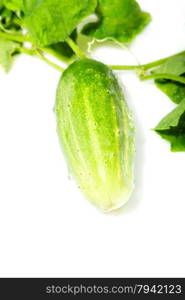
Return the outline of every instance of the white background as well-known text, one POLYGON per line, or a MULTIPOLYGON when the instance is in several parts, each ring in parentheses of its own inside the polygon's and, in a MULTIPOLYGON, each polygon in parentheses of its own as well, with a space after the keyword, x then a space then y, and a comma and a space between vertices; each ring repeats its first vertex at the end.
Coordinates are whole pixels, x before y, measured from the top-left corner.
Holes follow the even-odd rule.
MULTIPOLYGON (((53 111, 56 87, 60 74, 39 60, 22 55, 18 60, 11 72, 7 76, 0 70, 0 276, 57 276, 62 277, 85 276, 119 276, 123 277, 146 276, 185 276, 185 176, 185 153, 170 153, 168 144, 159 137, 151 130, 160 120, 167 113, 174 107, 173 103, 150 82, 140 82, 132 72, 120 72, 119 75, 125 87, 127 100, 133 112, 137 129, 137 141, 135 190, 129 202, 121 211, 110 214, 103 214, 82 197, 72 180, 69 180, 66 166, 57 140, 55 119, 53 111)), ((153 20, 147 28, 132 44, 131 50, 141 63, 149 62, 185 49, 185 0, 140 0, 141 7, 152 14, 153 20)), ((101 47, 93 53, 93 57, 110 64, 124 64, 135 63, 133 56, 123 49, 101 47)))

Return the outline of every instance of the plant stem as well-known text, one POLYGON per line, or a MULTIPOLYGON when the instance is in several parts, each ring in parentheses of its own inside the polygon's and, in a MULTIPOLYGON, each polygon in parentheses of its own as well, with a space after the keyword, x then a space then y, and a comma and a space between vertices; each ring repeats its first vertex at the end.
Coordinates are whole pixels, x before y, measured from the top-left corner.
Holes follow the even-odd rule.
POLYGON ((22 53, 32 56, 37 55, 36 50, 30 49, 23 47, 19 47, 19 49, 21 52, 22 53))
MULTIPOLYGON (((19 47, 19 50, 23 53, 33 56, 35 55, 40 58, 40 59, 44 61, 49 65, 53 67, 59 71, 62 72, 64 71, 64 69, 48 59, 43 55, 42 50, 38 49, 30 49, 23 47, 19 47)), ((26 42, 30 42, 29 38, 25 36, 21 35, 14 35, 9 33, 1 32, 0 30, 0 37, 7 39, 11 41, 14 41, 22 43, 26 42)), ((54 55, 53 51, 52 54, 54 55)), ((49 52, 48 50, 47 52, 49 52)))
POLYGON ((137 70, 142 68, 142 66, 140 65, 109 65, 108 67, 113 70, 137 70))
POLYGON ((113 70, 136 70, 141 69, 145 71, 158 66, 164 63, 168 60, 175 57, 185 54, 185 51, 181 51, 183 52, 180 52, 176 54, 159 60, 149 63, 141 65, 137 64, 139 65, 110 65, 109 68, 111 68, 113 70))
POLYGON ((45 57, 41 50, 37 49, 36 50, 30 49, 28 49, 24 47, 19 47, 19 49, 22 53, 32 56, 36 56, 49 65, 59 71, 62 72, 64 71, 64 69, 51 61, 45 57))
POLYGON ((38 49, 36 50, 35 51, 38 57, 52 67, 61 72, 65 71, 64 70, 63 68, 51 61, 44 56, 41 50, 38 49))
POLYGON ((155 67, 160 65, 164 63, 170 59, 174 58, 178 56, 183 55, 185 54, 185 51, 182 51, 174 55, 172 55, 167 57, 153 62, 146 64, 145 64, 142 66, 140 66, 144 68, 144 70, 147 70, 155 67))
POLYGON ((87 58, 86 57, 85 55, 75 42, 69 37, 66 39, 66 41, 71 48, 77 56, 81 59, 87 58))
POLYGON ((2 38, 17 42, 23 43, 25 42, 29 42, 28 38, 22 35, 15 35, 3 32, 0 31, 0 37, 2 37, 2 38))
POLYGON ((157 79, 166 79, 179 82, 185 84, 185 78, 180 76, 169 74, 165 73, 163 74, 152 74, 145 76, 140 76, 141 81, 142 80, 157 79))
MULTIPOLYGON (((62 61, 62 56, 59 55, 61 54, 57 54, 54 50, 46 48, 40 49, 35 48, 35 47, 31 39, 27 36, 11 34, 12 33, 4 32, 0 31, 0 37, 1 37, 8 40, 17 42, 22 43, 28 42, 32 43, 33 47, 33 49, 29 49, 21 46, 17 48, 21 51, 19 52, 21 52, 31 56, 35 56, 34 55, 38 57, 49 65, 61 72, 65 71, 64 70, 63 68, 51 61, 44 56, 43 52, 50 54, 59 59, 62 61)), ((76 46, 77 48, 79 47, 77 46, 76 46)))

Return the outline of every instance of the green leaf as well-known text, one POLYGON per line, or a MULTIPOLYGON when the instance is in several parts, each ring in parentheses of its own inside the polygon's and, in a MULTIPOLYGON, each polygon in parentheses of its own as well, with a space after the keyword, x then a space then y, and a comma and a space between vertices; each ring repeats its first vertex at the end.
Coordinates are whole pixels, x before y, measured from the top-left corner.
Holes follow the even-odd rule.
POLYGON ((183 75, 181 74, 185 73, 185 54, 183 54, 178 56, 170 58, 158 67, 152 71, 152 73, 157 74, 162 74, 167 73, 165 74, 179 75, 183 75))
POLYGON ((181 83, 176 82, 168 80, 155 80, 155 83, 159 89, 167 95, 174 103, 179 104, 185 97, 185 85, 181 83))
POLYGON ((171 151, 175 152, 180 151, 185 151, 185 99, 179 104, 180 105, 176 108, 164 118, 162 120, 157 126, 154 130, 163 138, 171 143, 171 151))
POLYGON ((42 47, 46 46, 66 40, 66 39, 83 19, 89 15, 94 12, 97 4, 97 0, 58 0, 25 0, 24 2, 25 24, 32 38, 37 46, 42 47))
POLYGON ((61 55, 61 59, 65 59, 64 60, 72 57, 74 54, 73 50, 70 48, 66 42, 60 42, 55 44, 54 44, 49 47, 51 49, 55 51, 56 54, 57 52, 60 57, 61 55))
POLYGON ((20 23, 21 23, 20 19, 17 14, 17 10, 16 12, 10 9, 3 5, 0 9, 0 30, 11 33, 21 31, 21 27, 20 23))
POLYGON ((98 22, 87 24, 84 28, 82 32, 86 35, 92 36, 97 39, 115 39, 121 42, 130 42, 138 34, 139 34, 150 21, 151 19, 150 14, 143 12, 138 4, 135 0, 98 0, 98 6, 96 12, 98 18, 98 22))
MULTIPOLYGON (((155 82, 158 88, 166 94, 174 103, 179 104, 185 97, 185 84, 176 81, 161 79, 159 80, 155 80, 155 82)), ((161 65, 152 71, 153 74, 167 74, 180 76, 184 76, 185 70, 185 54, 183 54, 169 59, 161 65)))
MULTIPOLYGON (((46 48, 52 50, 55 52, 55 56, 57 54, 59 59, 61 59, 67 62, 74 54, 73 50, 70 47, 66 42, 58 42, 60 43, 53 44, 46 48)), ((70 36, 70 38, 74 41, 76 41, 77 37, 77 32, 75 29, 70 36)))
POLYGON ((0 39, 0 64, 7 73, 10 69, 13 63, 15 55, 17 52, 19 48, 19 44, 15 42, 11 41, 1 38, 0 39))
POLYGON ((8 9, 13 10, 21 10, 23 7, 23 1, 25 0, 4 0, 2 1, 3 3, 8 9))

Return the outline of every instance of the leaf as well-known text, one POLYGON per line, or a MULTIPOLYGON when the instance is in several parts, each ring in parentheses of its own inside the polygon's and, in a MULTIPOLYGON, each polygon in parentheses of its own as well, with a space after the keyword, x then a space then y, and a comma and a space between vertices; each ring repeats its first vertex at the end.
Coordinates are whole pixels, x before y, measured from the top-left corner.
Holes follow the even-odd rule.
MULTIPOLYGON (((185 97, 185 84, 176 81, 161 79, 159 80, 155 80, 155 82, 158 88, 166 94, 174 103, 179 104, 185 97)), ((176 56, 169 59, 161 65, 152 71, 153 74, 168 74, 172 75, 183 76, 185 72, 185 54, 181 54, 183 55, 176 56)))
POLYGON ((155 80, 155 83, 159 89, 167 95, 174 103, 179 104, 185 97, 185 85, 181 83, 176 82, 169 80, 155 80))
POLYGON ((171 112, 164 118, 162 120, 157 126, 154 130, 163 138, 171 143, 171 151, 175 152, 180 151, 185 151, 185 99, 179 104, 180 105, 171 112))
POLYGON ((152 71, 152 73, 157 74, 162 74, 167 73, 165 74, 179 75, 183 75, 181 74, 185 73, 185 54, 181 54, 181 55, 174 57, 170 58, 158 67, 152 71))
MULTIPOLYGON (((48 48, 55 51, 55 56, 57 52, 58 56, 58 57, 65 61, 69 61, 69 60, 74 54, 73 50, 70 47, 66 42, 61 42, 54 44, 48 47, 46 48, 48 48)), ((70 38, 74 41, 76 41, 77 37, 77 32, 75 29, 70 36, 70 38)))
POLYGON ((3 2, 3 3, 8 9, 13 10, 21 10, 23 7, 23 1, 25 0, 5 0, 1 2, 3 2))
POLYGON ((14 59, 14 57, 16 53, 19 48, 19 44, 15 42, 11 41, 1 38, 0 39, 0 64, 7 73, 10 69, 13 63, 14 59))
POLYGON ((46 46, 66 40, 66 39, 83 19, 89 15, 94 12, 97 4, 97 0, 58 0, 25 0, 24 2, 25 24, 32 38, 38 47, 42 47, 46 46))
POLYGON ((17 15, 17 12, 11 10, 5 6, 1 6, 3 7, 0 10, 0 30, 4 31, 4 32, 8 31, 8 33, 12 33, 16 32, 21 31, 21 26, 19 24, 20 20, 17 15))
POLYGON ((130 42, 138 34, 139 34, 150 21, 151 19, 150 14, 143 12, 138 4, 135 0, 98 0, 98 6, 96 12, 98 18, 98 22, 94 23, 87 24, 84 28, 82 32, 86 35, 92 36, 97 39, 115 39, 121 42, 130 42))

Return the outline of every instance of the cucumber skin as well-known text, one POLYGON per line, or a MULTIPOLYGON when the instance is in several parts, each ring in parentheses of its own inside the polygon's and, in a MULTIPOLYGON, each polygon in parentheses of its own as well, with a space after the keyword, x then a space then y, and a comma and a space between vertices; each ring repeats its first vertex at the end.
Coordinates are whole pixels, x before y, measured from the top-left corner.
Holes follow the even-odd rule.
POLYGON ((112 71, 105 65, 97 61, 89 59, 85 59, 74 62, 64 72, 59 83, 57 91, 55 110, 57 122, 57 131, 62 148, 68 164, 69 170, 76 180, 79 187, 87 198, 101 209, 108 211, 118 208, 127 202, 133 189, 133 173, 134 143, 134 125, 126 104, 122 90, 112 71))

